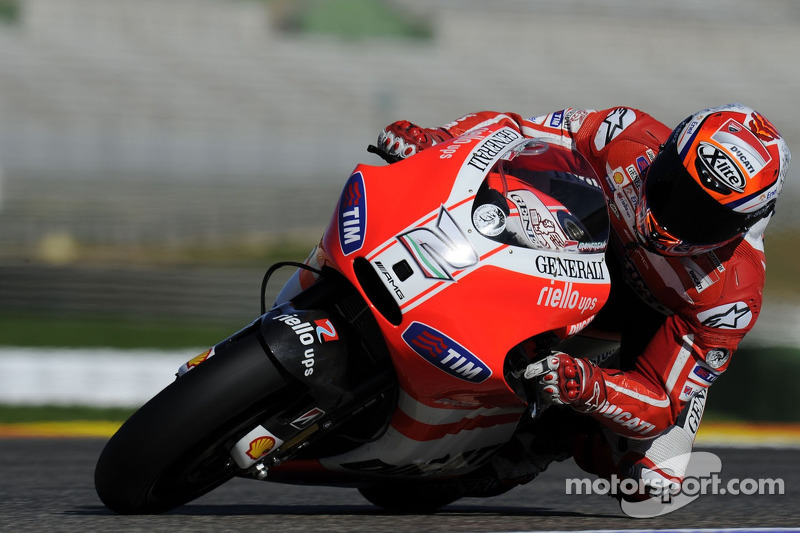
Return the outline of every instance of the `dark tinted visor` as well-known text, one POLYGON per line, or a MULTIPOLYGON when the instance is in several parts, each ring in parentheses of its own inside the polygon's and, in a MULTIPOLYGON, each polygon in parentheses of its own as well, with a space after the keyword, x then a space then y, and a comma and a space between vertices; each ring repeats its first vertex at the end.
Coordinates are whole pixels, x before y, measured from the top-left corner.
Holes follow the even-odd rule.
POLYGON ((648 170, 644 182, 644 196, 653 216, 660 226, 672 235, 688 244, 702 245, 723 243, 744 232, 757 218, 749 214, 739 213, 724 206, 711 197, 693 178, 685 168, 678 155, 675 144, 670 141, 655 159, 648 170))

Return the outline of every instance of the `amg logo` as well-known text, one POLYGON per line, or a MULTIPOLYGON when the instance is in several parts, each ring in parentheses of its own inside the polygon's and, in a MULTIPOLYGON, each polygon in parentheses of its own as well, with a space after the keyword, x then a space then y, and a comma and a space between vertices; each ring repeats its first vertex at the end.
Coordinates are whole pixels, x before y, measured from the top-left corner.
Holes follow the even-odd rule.
POLYGON ((387 283, 400 300, 404 299, 405 297, 401 290, 397 285, 393 277, 385 267, 381 261, 375 261, 375 264, 386 279, 387 283))

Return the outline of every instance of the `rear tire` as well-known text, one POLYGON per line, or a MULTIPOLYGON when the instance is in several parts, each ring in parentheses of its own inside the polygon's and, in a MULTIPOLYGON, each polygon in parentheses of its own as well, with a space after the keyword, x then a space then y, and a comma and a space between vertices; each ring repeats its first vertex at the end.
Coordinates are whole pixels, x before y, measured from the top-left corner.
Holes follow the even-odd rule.
POLYGON ((216 355, 176 380, 137 411, 108 442, 98 461, 95 472, 95 487, 100 498, 109 509, 121 514, 144 514, 165 512, 199 497, 232 478, 239 470, 227 451, 234 442, 276 409, 282 400, 291 397, 287 392, 288 382, 263 351, 242 349, 216 355))

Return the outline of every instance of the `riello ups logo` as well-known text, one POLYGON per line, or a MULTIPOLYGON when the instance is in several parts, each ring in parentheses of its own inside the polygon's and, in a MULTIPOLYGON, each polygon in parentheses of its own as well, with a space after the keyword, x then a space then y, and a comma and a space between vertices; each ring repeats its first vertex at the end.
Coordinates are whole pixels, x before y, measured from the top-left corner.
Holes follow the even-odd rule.
POLYGON ((313 320, 313 323, 298 318, 297 314, 281 314, 272 318, 290 327, 302 345, 305 347, 301 364, 305 367, 304 376, 311 376, 314 372, 314 367, 316 360, 315 344, 326 342, 337 341, 339 336, 334 326, 329 319, 325 318, 313 320))
POLYGON ((492 373, 488 366, 477 357, 455 341, 434 328, 418 322, 413 322, 401 336, 407 345, 427 361, 441 370, 458 379, 473 383, 481 383, 490 377, 492 373))

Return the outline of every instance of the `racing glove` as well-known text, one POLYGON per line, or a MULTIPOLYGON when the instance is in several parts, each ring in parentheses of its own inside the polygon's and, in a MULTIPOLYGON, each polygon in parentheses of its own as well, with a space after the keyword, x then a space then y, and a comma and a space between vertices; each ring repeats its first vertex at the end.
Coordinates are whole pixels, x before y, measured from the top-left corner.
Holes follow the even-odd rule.
POLYGON ((577 411, 583 413, 591 413, 597 411, 605 401, 607 396, 605 382, 599 368, 589 360, 574 358, 562 352, 554 352, 545 358, 529 365, 524 372, 524 377, 535 381, 540 392, 548 403, 559 405, 568 405, 577 411))
POLYGON ((411 156, 424 149, 428 148, 453 137, 452 135, 442 128, 432 129, 421 127, 405 120, 392 123, 379 133, 377 146, 369 146, 368 151, 376 153, 389 163, 393 163, 411 156))

